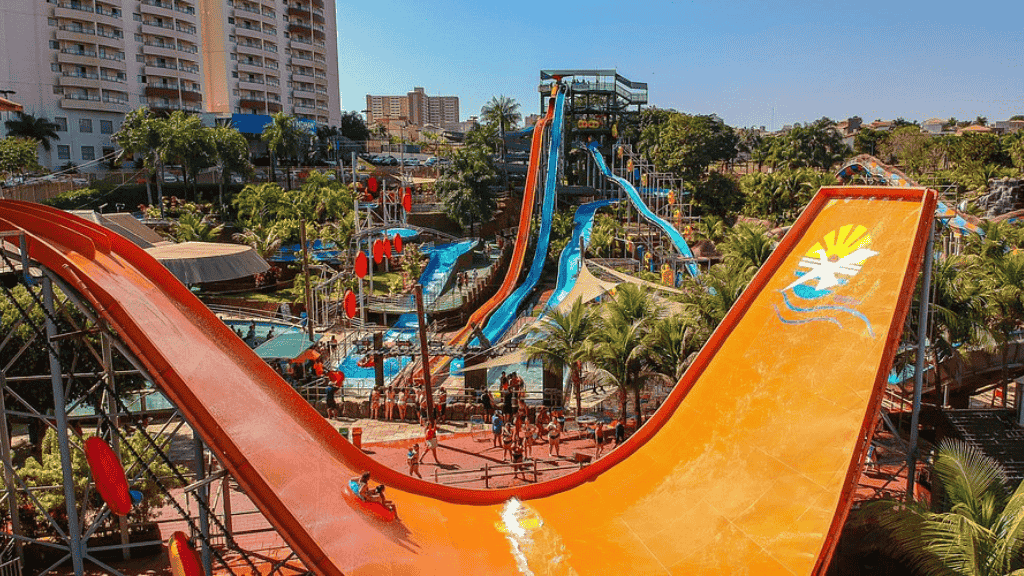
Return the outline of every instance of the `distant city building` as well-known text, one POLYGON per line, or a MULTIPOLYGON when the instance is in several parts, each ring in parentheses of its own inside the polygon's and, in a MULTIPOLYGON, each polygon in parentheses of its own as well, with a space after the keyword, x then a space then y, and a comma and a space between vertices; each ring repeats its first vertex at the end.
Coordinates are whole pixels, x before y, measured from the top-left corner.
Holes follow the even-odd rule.
POLYGON ((422 127, 432 125, 451 130, 455 129, 459 122, 459 98, 455 96, 429 96, 422 87, 416 87, 404 96, 382 96, 366 95, 367 125, 382 124, 392 131, 394 125, 422 127))
POLYGON ((40 163, 49 168, 94 162, 117 151, 111 139, 130 110, 144 106, 158 112, 212 112, 221 117, 234 114, 263 115, 280 110, 320 124, 340 125, 340 103, 334 3, 321 0, 288 0, 282 3, 265 0, 120 0, 3 0, 0 9, 0 90, 12 90, 27 113, 58 123, 59 138, 48 152, 41 152, 40 163))

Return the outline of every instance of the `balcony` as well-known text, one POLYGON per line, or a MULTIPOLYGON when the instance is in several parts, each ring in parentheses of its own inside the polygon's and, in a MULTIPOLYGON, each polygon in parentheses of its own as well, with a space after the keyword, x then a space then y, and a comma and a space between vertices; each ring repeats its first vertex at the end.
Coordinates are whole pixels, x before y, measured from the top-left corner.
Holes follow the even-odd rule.
POLYGON ((148 56, 158 56, 170 58, 177 58, 177 51, 174 43, 154 42, 150 41, 143 44, 142 53, 148 56))
POLYGON ((143 0, 140 4, 140 12, 144 15, 152 15, 171 20, 172 22, 176 15, 174 9, 173 4, 168 2, 162 2, 159 0, 143 0))
POLYGON ((148 107, 154 111, 169 112, 181 110, 183 111, 196 113, 201 112, 201 107, 191 106, 186 104, 182 104, 175 102, 166 103, 158 102, 149 102, 148 107))
POLYGON ((260 43, 242 43, 240 42, 236 44, 236 50, 238 54, 242 54, 263 57, 263 49, 260 43))
POLYGON ((276 102, 268 101, 267 104, 267 109, 268 113, 275 113, 280 112, 284 109, 280 102, 276 102))
POLYGON ((246 109, 258 109, 265 110, 267 107, 267 101, 263 99, 241 98, 239 101, 239 107, 246 109))
POLYGON ((315 99, 315 92, 311 89, 294 88, 292 91, 292 98, 300 98, 315 99))
POLYGON ((61 87, 70 87, 96 89, 100 89, 102 85, 102 81, 97 73, 62 72, 60 83, 61 87))
POLYGON ((60 26, 56 33, 57 40, 69 41, 74 42, 93 44, 96 42, 96 34, 94 30, 88 29, 83 27, 69 26, 60 26))
POLYGON ((244 90, 255 91, 261 92, 265 90, 265 83, 261 80, 252 81, 246 80, 239 80, 238 86, 240 90, 244 90))
POLYGON ((84 95, 71 93, 73 94, 65 94, 60 101, 61 109, 111 112, 124 114, 129 111, 129 105, 127 100, 113 99, 104 99, 97 95, 84 95))
POLYGON ((260 24, 266 23, 272 26, 277 24, 276 14, 274 12, 264 13, 261 10, 252 8, 237 6, 236 4, 235 9, 235 15, 240 18, 248 19, 260 24))
POLYGON ((144 93, 147 97, 152 97, 174 99, 180 99, 185 101, 198 102, 202 100, 201 93, 191 90, 181 89, 175 84, 150 83, 145 86, 144 93))
POLYGON ((99 67, 100 61, 95 50, 81 50, 63 49, 57 55, 57 62, 61 64, 73 64, 99 67))
POLYGON ((241 77, 243 73, 249 73, 258 74, 262 76, 264 72, 262 64, 255 61, 251 63, 240 61, 238 63, 238 70, 241 77))

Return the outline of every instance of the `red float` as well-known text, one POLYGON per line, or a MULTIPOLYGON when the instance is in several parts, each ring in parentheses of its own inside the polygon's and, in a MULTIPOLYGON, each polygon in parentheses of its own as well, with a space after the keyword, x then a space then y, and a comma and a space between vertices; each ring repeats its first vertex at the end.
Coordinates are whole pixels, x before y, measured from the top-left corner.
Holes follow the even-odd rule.
POLYGON ((367 181, 367 187, 370 192, 377 192, 378 188, 378 180, 374 177, 370 177, 367 181))
POLYGON ((385 256, 390 259, 392 256, 393 251, 391 241, 388 237, 383 240, 385 256))
POLYGON ((203 572, 197 557, 183 532, 177 531, 168 539, 168 553, 173 576, 202 576, 203 572))
POLYGON ((403 241, 400 235, 396 233, 394 236, 393 241, 394 248, 397 253, 401 253, 403 249, 403 241))
POLYGON ((360 250, 355 259, 355 269, 354 271, 357 277, 361 279, 367 275, 369 267, 369 260, 364 251, 360 250))
POLYGON ((85 454, 96 485, 97 491, 113 513, 122 516, 127 514, 132 508, 131 496, 123 466, 109 445, 99 437, 94 436, 87 439, 84 444, 85 454))
POLYGON ((402 206, 406 212, 410 212, 412 207, 412 195, 407 191, 402 199, 402 206))
POLYGON ((343 305, 344 303, 344 309, 346 314, 349 318, 353 318, 356 314, 356 296, 351 290, 347 290, 344 296, 343 305))
POLYGON ((380 264, 382 260, 384 250, 382 241, 378 239, 374 241, 373 246, 373 258, 375 263, 380 264))

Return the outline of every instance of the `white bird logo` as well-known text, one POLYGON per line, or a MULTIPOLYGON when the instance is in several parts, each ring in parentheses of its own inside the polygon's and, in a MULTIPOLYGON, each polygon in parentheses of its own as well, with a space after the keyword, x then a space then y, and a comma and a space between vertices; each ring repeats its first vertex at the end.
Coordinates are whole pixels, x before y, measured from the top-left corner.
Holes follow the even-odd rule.
POLYGON ((824 290, 839 285, 840 281, 837 275, 851 277, 857 274, 861 269, 861 262, 879 253, 866 248, 858 248, 846 256, 833 261, 829 258, 825 249, 817 249, 818 261, 805 255, 798 265, 810 270, 783 290, 788 290, 817 279, 816 290, 824 290))

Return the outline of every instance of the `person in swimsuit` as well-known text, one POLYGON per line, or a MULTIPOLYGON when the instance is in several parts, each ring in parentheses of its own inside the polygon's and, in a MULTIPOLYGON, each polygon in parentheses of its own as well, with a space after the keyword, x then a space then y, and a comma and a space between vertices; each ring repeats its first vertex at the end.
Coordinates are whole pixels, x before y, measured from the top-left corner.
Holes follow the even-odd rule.
POLYGON ((386 498, 384 494, 385 490, 385 486, 382 483, 370 490, 370 501, 374 501, 378 502, 393 513, 397 511, 394 503, 386 498))
POLYGON ((377 419, 379 416, 381 396, 379 388, 374 388, 371 397, 370 412, 371 419, 377 419))
POLYGON ((514 442, 514 429, 512 423, 511 422, 506 422, 503 428, 501 436, 501 443, 503 450, 502 460, 507 460, 511 455, 514 442))
POLYGON ((552 456, 560 457, 560 428, 557 420, 553 419, 547 425, 549 445, 549 457, 552 456))
POLYGON ((415 443, 409 450, 407 454, 407 461, 409 468, 409 475, 412 476, 414 475, 422 479, 422 476, 419 470, 419 456, 420 458, 419 444, 415 443))
POLYGON ((514 444, 511 453, 514 466, 514 474, 513 478, 519 478, 522 473, 522 478, 525 482, 526 478, 523 464, 524 458, 524 453, 525 451, 522 439, 518 439, 514 444))
MULTIPOLYGON (((428 422, 425 434, 426 447, 432 454, 437 464, 441 464, 437 455, 437 448, 438 444, 436 423, 428 422)), ((427 452, 426 448, 420 458, 421 463, 427 452)))
POLYGON ((395 392, 392 386, 388 386, 386 391, 385 408, 385 419, 389 421, 393 419, 394 406, 395 402, 395 392))
POLYGON ((596 424, 594 432, 596 449, 595 457, 600 457, 602 453, 603 449, 605 430, 603 421, 598 420, 596 424))
POLYGON ((370 493, 369 483, 370 479, 370 472, 366 471, 361 475, 350 480, 357 483, 354 492, 359 498, 365 501, 369 501, 370 493))
POLYGON ((406 420, 407 407, 407 403, 409 398, 408 389, 403 388, 398 404, 399 419, 402 421, 406 420))

